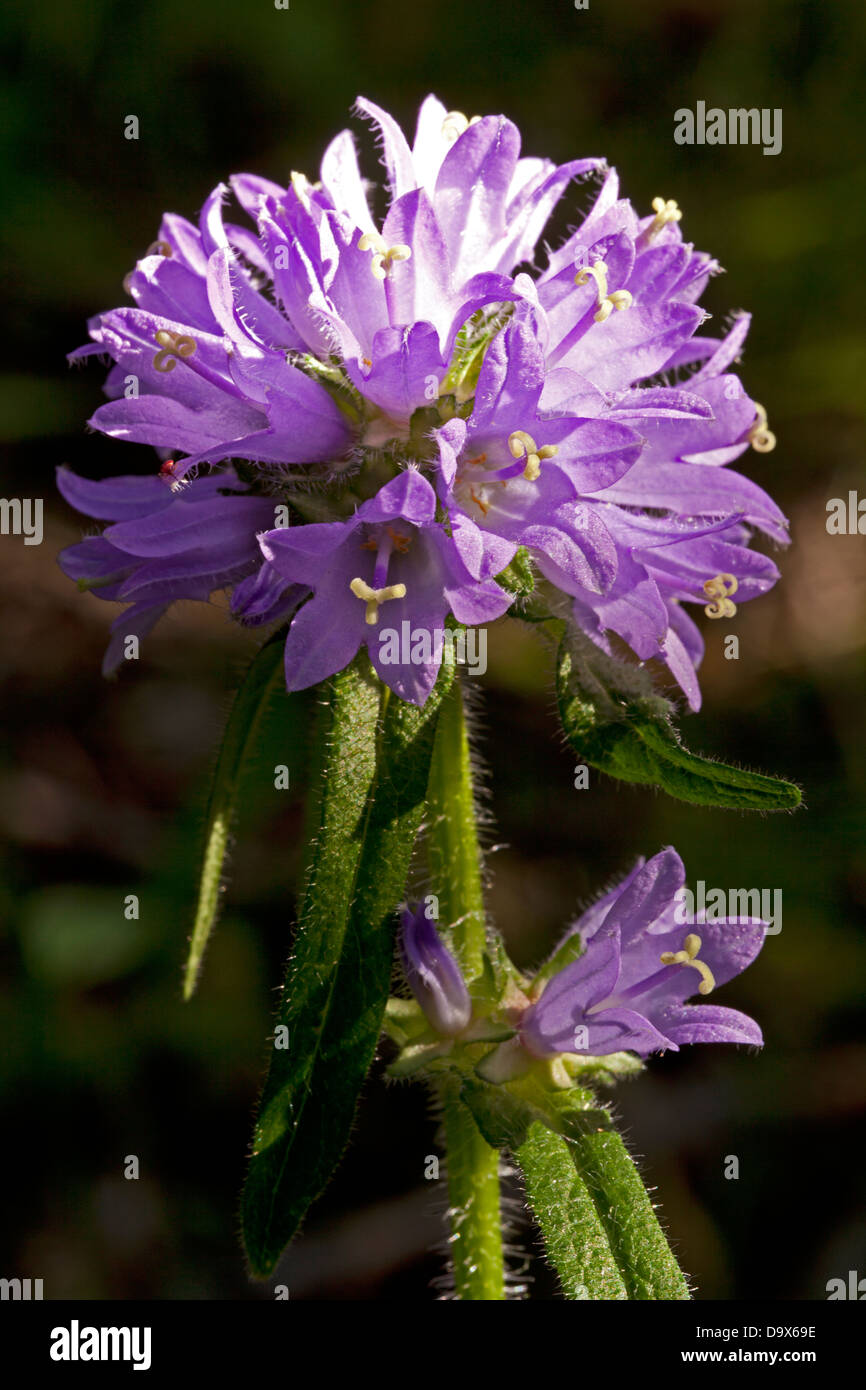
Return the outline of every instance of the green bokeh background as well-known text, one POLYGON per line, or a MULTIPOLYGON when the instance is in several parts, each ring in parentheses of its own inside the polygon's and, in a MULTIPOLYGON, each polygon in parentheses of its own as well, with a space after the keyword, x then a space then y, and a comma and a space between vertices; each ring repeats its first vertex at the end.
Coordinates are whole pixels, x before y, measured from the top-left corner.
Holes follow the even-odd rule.
MULTIPOLYGON (((76 592, 55 567, 56 551, 81 536, 81 522, 53 492, 53 468, 62 461, 91 476, 152 468, 151 451, 86 433, 84 422, 101 399, 99 367, 70 372, 63 354, 84 340, 87 315, 122 301, 121 279, 153 238, 164 207, 193 217, 210 188, 233 170, 314 175, 319 154, 362 91, 412 125, 418 101, 431 89, 465 112, 505 111, 521 125, 527 154, 608 156, 640 210, 658 193, 681 202, 686 235, 727 267, 706 296, 717 322, 741 306, 755 314, 742 372, 752 395, 766 403, 779 448, 744 461, 790 514, 794 539, 776 592, 737 614, 740 661, 723 660, 721 625, 709 625, 703 712, 684 721, 690 746, 802 781, 806 810, 770 818, 697 810, 597 778, 581 793, 557 731, 545 651, 511 622, 492 630, 490 671, 474 692, 491 827, 492 909, 521 961, 539 958, 573 912, 641 853, 676 843, 693 882, 784 889, 783 930, 721 1001, 756 1014, 768 1040, 762 1056, 718 1048, 654 1059, 645 1077, 620 1089, 617 1106, 685 1264, 705 1298, 824 1298, 827 1279, 866 1268, 864 980, 866 976, 866 731, 863 718, 866 538, 826 535, 826 501, 863 483, 864 10, 859 0, 594 0, 581 12, 568 0, 374 0, 350 5, 329 0, 187 0, 182 4, 10 0, 4 10, 0 238, 6 297, 0 380, 3 496, 45 497, 46 533, 41 547, 2 536, 1 1019, 5 1182, 1 1274, 44 1278, 46 1298, 272 1298, 273 1288, 248 1283, 236 1241, 237 1201, 274 1000, 293 925, 311 700, 276 709, 247 785, 223 920, 196 1002, 182 1006, 179 987, 207 778, 229 692, 253 646, 218 604, 179 607, 147 642, 140 665, 107 684, 98 669, 113 608, 76 592), (673 112, 702 98, 708 105, 783 108, 784 149, 675 146, 673 112), (273 790, 274 764, 290 765, 292 790, 273 790), (140 920, 124 920, 124 898, 140 895, 140 920), (141 1179, 124 1181, 124 1158, 138 1155, 141 1179), (139 116, 140 140, 123 139, 126 115, 139 116), (739 1180, 724 1179, 727 1155, 739 1157, 739 1180)), ((443 1185, 422 1179, 437 1133, 421 1089, 389 1087, 372 1077, 347 1162, 277 1275, 297 1298, 426 1300, 441 1263, 443 1185)), ((556 1295, 548 1271, 532 1260, 535 1296, 556 1295)), ((573 190, 560 230, 587 204, 587 190, 573 190)), ((518 1194, 513 1195, 514 1238, 528 1244, 518 1194)))

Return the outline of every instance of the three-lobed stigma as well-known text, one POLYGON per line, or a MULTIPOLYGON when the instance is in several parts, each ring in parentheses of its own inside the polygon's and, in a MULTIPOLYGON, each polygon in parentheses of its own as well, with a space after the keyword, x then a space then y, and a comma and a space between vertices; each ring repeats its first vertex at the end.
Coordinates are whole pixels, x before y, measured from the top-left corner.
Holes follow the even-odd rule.
POLYGON ((370 626, 376 625, 378 621, 378 608, 382 603, 392 599, 403 599, 406 595, 407 591, 405 583, 398 583, 378 588, 373 588, 360 577, 354 577, 350 583, 351 592, 366 603, 366 624, 370 626))
POLYGON ((442 136, 453 144, 470 126, 478 123, 482 118, 477 115, 469 118, 461 111, 450 111, 444 118, 441 129, 442 136))
POLYGON ((167 373, 173 371, 177 360, 190 357, 196 350, 196 341, 191 335, 181 334, 176 334, 168 330, 158 330, 155 335, 155 340, 160 349, 153 358, 153 366, 158 372, 167 373))
POLYGON ((715 980, 712 972, 705 962, 698 958, 702 943, 700 937, 693 933, 689 933, 684 940, 682 949, 676 952, 663 952, 660 956, 661 962, 665 965, 677 965, 681 964, 697 970, 701 976, 701 982, 698 987, 698 992, 706 997, 715 987, 715 980))
POLYGON ((526 457, 526 462, 522 476, 530 482, 536 481, 540 474, 542 461, 558 454, 558 445, 544 445, 539 448, 532 437, 527 431, 520 429, 511 433, 508 438, 508 447, 513 457, 518 460, 526 457))
POLYGON ((580 270, 575 277, 575 284, 581 286, 587 283, 591 277, 595 282, 597 289, 597 310, 594 316, 595 322, 603 323, 615 309, 621 311, 630 307, 634 298, 628 290, 618 290, 608 293, 606 262, 599 258, 591 265, 580 270))
POLYGON ((776 446, 776 436, 768 427, 767 410, 759 403, 755 401, 756 418, 748 432, 747 437, 752 447, 758 452, 771 452, 776 446))
POLYGON ((412 254, 410 246, 400 243, 389 247, 379 232, 366 232, 360 238, 357 245, 361 251, 372 251, 371 270, 375 278, 385 280, 390 274, 394 264, 409 260, 412 254))
POLYGON ((652 201, 652 208, 655 214, 653 221, 646 230, 645 234, 647 241, 651 241, 667 225, 671 222, 679 222, 682 217, 682 211, 675 200, 666 200, 661 197, 655 197, 652 201))

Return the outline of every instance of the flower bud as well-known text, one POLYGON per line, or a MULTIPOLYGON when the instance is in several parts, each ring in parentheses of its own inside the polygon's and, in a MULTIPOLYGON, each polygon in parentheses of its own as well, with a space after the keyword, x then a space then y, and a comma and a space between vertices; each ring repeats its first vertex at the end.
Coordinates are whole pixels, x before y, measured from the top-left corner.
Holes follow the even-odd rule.
POLYGON ((471 1000, 457 962, 441 940, 433 922, 428 919, 423 907, 406 908, 401 915, 401 953, 407 981, 431 1026, 440 1035, 451 1037, 458 1035, 468 1026, 472 1011, 471 1000))

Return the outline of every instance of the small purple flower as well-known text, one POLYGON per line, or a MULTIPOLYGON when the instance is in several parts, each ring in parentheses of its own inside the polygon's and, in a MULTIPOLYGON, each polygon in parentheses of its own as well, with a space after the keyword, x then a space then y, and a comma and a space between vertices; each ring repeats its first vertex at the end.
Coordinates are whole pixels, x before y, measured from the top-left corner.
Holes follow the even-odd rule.
MULTIPOLYGON (((359 97, 356 108, 379 128, 393 208, 410 195, 424 192, 444 242, 446 263, 454 281, 464 283, 483 272, 509 274, 518 263, 532 259, 544 225, 570 182, 605 167, 603 159, 580 159, 557 166, 547 159, 520 158, 521 136, 515 124, 502 115, 467 118, 462 112, 449 111, 432 94, 421 105, 412 150, 393 117, 370 101, 359 97)), ((350 133, 345 131, 330 146, 322 165, 322 184, 338 208, 370 231, 373 227, 350 133)))
MULTIPOLYGON (((130 603, 112 626, 112 639, 102 666, 106 675, 115 670, 122 660, 125 637, 146 635, 175 599, 206 600, 214 592, 256 577, 264 566, 256 534, 274 523, 274 501, 245 492, 235 475, 229 471, 172 487, 170 477, 121 476, 100 481, 87 480, 62 467, 57 473, 58 488, 66 500, 80 512, 110 523, 100 535, 90 536, 64 550, 58 560, 65 574, 103 600, 130 603)), ((279 594, 271 593, 272 608, 278 604, 282 615, 288 616, 306 590, 281 582, 279 594)))
POLYGON ((472 1007, 469 994, 456 960, 443 943, 433 922, 428 917, 421 906, 405 908, 401 915, 400 951, 407 982, 435 1032, 446 1037, 455 1037, 466 1029, 471 1019, 472 1007))
POLYGON ((617 172, 610 169, 594 205, 584 221, 551 258, 534 286, 549 367, 567 367, 605 392, 620 391, 676 364, 702 360, 709 350, 706 339, 695 343, 694 334, 707 316, 696 304, 711 274, 719 273, 719 264, 682 241, 679 224, 682 214, 674 201, 655 199, 653 215, 640 219, 628 201, 620 198, 617 172))
POLYGON ((483 546, 470 567, 436 517, 436 497, 430 482, 415 469, 406 469, 360 507, 349 520, 270 530, 260 537, 262 553, 286 584, 306 584, 315 595, 295 615, 286 642, 286 677, 289 690, 305 688, 345 668, 364 645, 380 678, 405 700, 419 704, 425 701, 441 667, 445 621, 450 613, 461 623, 478 624, 503 615, 512 600, 490 577, 483 546), (406 622, 419 639, 405 659, 391 638, 406 622))
POLYGON ((500 537, 495 553, 502 564, 510 560, 519 545, 527 546, 542 569, 548 560, 577 586, 602 594, 610 587, 617 573, 617 550, 591 495, 614 484, 636 463, 643 445, 640 436, 627 424, 544 410, 541 400, 545 382, 542 354, 530 325, 518 320, 493 341, 485 356, 469 421, 454 419, 437 432, 444 504, 448 507, 456 546, 467 555, 477 548, 480 536, 500 537))
POLYGON ((569 936, 579 935, 583 953, 548 981, 539 999, 524 1012, 519 1025, 519 1039, 531 1057, 542 1058, 572 1053, 600 1056, 624 1050, 646 1055, 692 1043, 743 1043, 762 1046, 762 1035, 756 1022, 738 1011, 714 1005, 685 1002, 697 994, 704 998, 753 963, 763 944, 767 926, 759 920, 715 920, 687 926, 678 924, 676 895, 685 882, 682 861, 670 847, 646 863, 639 863, 622 884, 596 904, 570 929, 569 936))
POLYGON ((111 400, 96 411, 90 425, 114 437, 148 444, 186 456, 176 462, 175 477, 180 478, 195 466, 241 457, 265 465, 305 464, 339 459, 350 447, 351 435, 345 417, 324 387, 286 360, 294 336, 288 323, 265 301, 269 319, 247 303, 248 284, 231 249, 216 247, 207 264, 204 288, 216 321, 209 330, 141 308, 120 309, 95 317, 89 324, 93 345, 71 354, 70 361, 96 352, 109 353, 116 363, 105 384, 111 400))

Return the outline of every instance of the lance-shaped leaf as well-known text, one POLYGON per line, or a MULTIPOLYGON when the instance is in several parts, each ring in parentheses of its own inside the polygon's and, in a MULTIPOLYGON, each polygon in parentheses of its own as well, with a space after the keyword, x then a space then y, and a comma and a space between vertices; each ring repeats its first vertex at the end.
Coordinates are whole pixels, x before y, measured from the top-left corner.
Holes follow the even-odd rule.
POLYGON ((548 1259, 558 1274, 565 1299, 572 1300, 619 1300, 628 1298, 625 1282, 614 1258, 607 1235, 586 1185, 578 1174, 568 1142, 536 1120, 529 1128, 515 1155, 524 1177, 527 1198, 542 1235, 548 1259))
POLYGON ((692 754, 682 743, 671 721, 672 705, 653 693, 644 671, 609 658, 575 630, 568 629, 561 640, 557 660, 557 695, 562 726, 570 744, 581 760, 620 780, 657 786, 680 800, 700 805, 764 811, 794 809, 801 801, 801 792, 796 785, 692 754))
POLYGON ((640 1175, 607 1110, 599 1106, 591 1091, 579 1086, 568 1090, 547 1090, 532 1074, 507 1086, 490 1085, 478 1078, 465 1079, 460 1093, 488 1144, 510 1149, 524 1171, 528 1195, 546 1242, 548 1256, 561 1276, 567 1297, 620 1298, 635 1300, 688 1300, 689 1289, 660 1225, 640 1175), (573 1167, 576 1182, 565 1162, 566 1156, 573 1167), (583 1286, 591 1292, 567 1292, 583 1286))
POLYGON ((629 1300, 686 1300, 690 1298, 688 1285, 656 1216, 650 1197, 634 1162, 618 1132, 614 1128, 590 1127, 582 1134, 573 1134, 568 1142, 578 1172, 590 1195, 608 1239, 612 1253, 623 1279, 629 1300))
POLYGON ((420 710, 399 700, 378 683, 364 658, 325 684, 319 743, 322 779, 311 839, 311 856, 295 946, 278 1014, 274 1051, 262 1098, 242 1205, 244 1241, 253 1273, 267 1275, 334 1171, 348 1142, 358 1098, 381 1032, 392 969, 394 910, 403 893, 412 850, 422 817, 438 709, 453 677, 453 664, 444 665, 435 689, 420 710))
POLYGON ((282 654, 285 632, 280 632, 264 645, 253 660, 235 697, 226 726, 211 786, 206 818, 205 841, 195 916, 184 974, 183 997, 189 1001, 195 989, 205 950, 218 917, 222 882, 242 773, 248 756, 254 747, 264 714, 271 700, 282 689, 283 699, 289 699, 284 690, 282 654))

